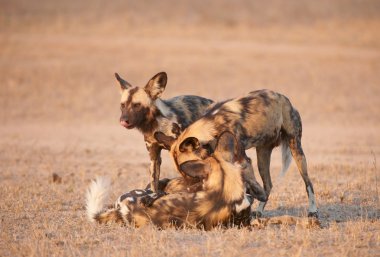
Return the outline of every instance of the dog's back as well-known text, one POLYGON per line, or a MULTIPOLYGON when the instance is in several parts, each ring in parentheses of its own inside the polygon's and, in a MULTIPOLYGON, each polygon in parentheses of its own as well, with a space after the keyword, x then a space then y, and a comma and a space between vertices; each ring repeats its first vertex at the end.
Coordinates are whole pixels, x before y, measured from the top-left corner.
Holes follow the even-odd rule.
POLYGON ((203 97, 191 95, 185 95, 181 96, 177 96, 167 100, 163 100, 170 109, 173 114, 175 114, 176 118, 182 129, 186 128, 205 114, 207 110, 213 102, 212 100, 203 97))
POLYGON ((215 104, 208 109, 205 115, 185 129, 171 147, 172 156, 176 155, 176 162, 179 164, 188 160, 199 159, 201 152, 188 151, 184 151, 183 148, 189 138, 195 138, 200 146, 213 146, 216 139, 220 133, 227 130, 233 132, 245 149, 262 145, 271 145, 275 146, 280 144, 283 133, 287 133, 290 121, 294 117, 297 112, 286 97, 278 93, 268 90, 258 90, 250 93, 246 96, 229 100, 215 104))
POLYGON ((159 99, 155 100, 155 105, 163 116, 159 115, 157 117, 157 126, 152 133, 147 133, 144 135, 146 140, 150 141, 150 143, 154 143, 156 140, 153 135, 157 132, 161 132, 167 136, 172 137, 173 140, 178 137, 180 133, 190 125, 203 116, 207 111, 213 103, 213 101, 209 99, 198 96, 188 95, 182 95, 165 100, 159 99))
MULTIPOLYGON (((213 152, 216 139, 223 131, 228 130, 232 132, 246 149, 256 147, 258 169, 264 185, 265 194, 259 194, 254 197, 262 201, 257 212, 262 213, 264 207, 271 190, 272 186, 270 175, 270 159, 273 148, 282 145, 282 175, 286 171, 293 157, 304 181, 309 199, 309 215, 315 217, 318 215, 313 186, 308 175, 306 157, 303 151, 301 142, 302 132, 302 124, 300 115, 297 110, 293 107, 288 98, 281 94, 268 90, 259 90, 249 93, 247 96, 233 99, 217 104, 210 108, 204 116, 189 126, 175 141, 171 143, 171 154, 179 172, 181 172, 181 165, 192 160, 201 160, 213 152), (266 196, 261 199, 260 195, 266 196)), ((258 191, 263 191, 254 183, 250 183, 246 176, 246 181, 250 184, 253 192, 258 191)), ((250 180, 254 181, 252 171, 250 180)), ((251 167, 250 163, 246 167, 251 167)))

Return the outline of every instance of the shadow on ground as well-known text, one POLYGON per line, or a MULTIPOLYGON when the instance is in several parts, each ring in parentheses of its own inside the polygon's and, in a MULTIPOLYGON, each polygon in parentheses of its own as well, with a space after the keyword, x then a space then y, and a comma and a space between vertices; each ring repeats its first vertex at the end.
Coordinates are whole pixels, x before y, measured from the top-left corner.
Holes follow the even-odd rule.
MULTIPOLYGON (((343 223, 351 221, 363 221, 368 220, 375 221, 380 220, 380 209, 375 206, 369 206, 357 204, 337 203, 323 203, 318 206, 319 208, 319 219, 323 227, 328 227, 329 224, 333 222, 338 223, 343 223)), ((275 217, 279 216, 288 215, 298 217, 307 217, 307 207, 281 207, 273 210, 269 210, 264 213, 264 217, 275 217)))

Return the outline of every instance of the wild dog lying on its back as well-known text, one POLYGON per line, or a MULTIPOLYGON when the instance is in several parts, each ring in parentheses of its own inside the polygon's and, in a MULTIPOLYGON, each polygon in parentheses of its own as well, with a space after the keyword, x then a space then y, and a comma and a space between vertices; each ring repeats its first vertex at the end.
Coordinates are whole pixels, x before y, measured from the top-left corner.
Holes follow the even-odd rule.
POLYGON ((195 166, 190 170, 187 169, 187 175, 191 177, 202 179, 203 181, 201 189, 195 192, 191 192, 181 191, 177 193, 172 193, 159 197, 151 191, 135 190, 119 197, 114 206, 104 210, 104 205, 109 188, 109 184, 102 180, 93 181, 87 193, 87 212, 89 219, 100 223, 117 222, 124 224, 131 224, 138 227, 151 223, 161 228, 166 228, 170 226, 181 227, 185 226, 196 227, 202 227, 207 230, 219 224, 227 224, 233 220, 237 215, 240 219, 242 215, 245 217, 244 224, 249 223, 250 213, 250 206, 253 200, 245 193, 246 189, 243 180, 241 163, 244 156, 243 151, 233 135, 228 132, 224 132, 217 141, 215 152, 204 160, 203 165, 195 166), (145 204, 141 204, 141 198, 146 200, 146 196, 153 198, 153 202, 148 208, 145 204))
MULTIPOLYGON (((283 170, 282 173, 286 172, 291 160, 290 153, 295 160, 301 175, 304 181, 309 199, 309 216, 317 216, 317 210, 313 187, 311 182, 308 176, 306 158, 301 145, 302 127, 300 115, 285 96, 268 90, 259 90, 249 93, 246 97, 237 98, 216 104, 201 118, 184 130, 182 134, 175 140, 160 133, 156 134, 157 139, 171 148, 171 154, 179 171, 184 173, 196 166, 202 165, 208 157, 213 151, 215 144, 215 140, 223 131, 228 130, 232 132, 246 149, 256 147, 258 169, 264 184, 264 188, 267 196, 269 196, 272 186, 270 171, 270 159, 273 148, 282 143, 283 170)), ((253 172, 249 171, 244 173, 249 184, 253 172)), ((266 201, 260 203, 258 210, 260 215, 263 211, 266 201)), ((251 165, 247 165, 248 169, 252 169, 251 165)))
POLYGON ((152 77, 144 88, 134 87, 115 73, 116 78, 119 82, 121 87, 121 114, 120 121, 121 125, 128 129, 136 128, 143 133, 145 142, 150 156, 151 163, 150 168, 152 190, 157 191, 158 183, 160 172, 161 158, 160 154, 164 146, 158 143, 154 136, 154 132, 160 132, 168 136, 176 138, 180 133, 184 129, 204 114, 205 111, 213 101, 199 96, 179 96, 166 100, 160 99, 161 95, 165 89, 167 81, 167 76, 165 72, 161 72, 152 77))

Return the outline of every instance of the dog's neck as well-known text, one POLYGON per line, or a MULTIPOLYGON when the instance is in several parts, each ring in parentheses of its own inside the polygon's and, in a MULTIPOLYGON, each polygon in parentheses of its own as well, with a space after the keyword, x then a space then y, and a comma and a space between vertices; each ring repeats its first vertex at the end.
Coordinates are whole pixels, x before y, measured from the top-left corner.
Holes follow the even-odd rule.
POLYGON ((135 127, 139 130, 145 135, 149 135, 149 134, 153 135, 156 131, 160 131, 168 135, 172 135, 172 125, 174 122, 169 118, 164 115, 163 115, 161 110, 155 106, 153 106, 150 111, 150 112, 146 117, 144 121, 144 122, 135 127))
POLYGON ((245 186, 243 181, 241 167, 239 163, 234 163, 228 162, 220 158, 214 161, 219 164, 214 164, 215 167, 219 166, 218 169, 210 173, 210 174, 205 182, 205 190, 218 191, 220 192, 219 197, 220 195, 222 201, 231 204, 238 202, 243 198, 245 191, 245 186))
POLYGON ((146 117, 143 123, 135 127, 143 133, 146 139, 152 137, 155 132, 158 131, 163 132, 165 135, 170 136, 177 138, 181 130, 180 126, 178 124, 176 116, 170 108, 165 102, 165 101, 158 98, 154 101, 154 105, 151 107, 150 112, 146 117))
POLYGON ((154 132, 158 127, 158 120, 162 115, 159 109, 154 106, 146 116, 144 121, 136 127, 139 130, 145 135, 148 134, 153 134, 154 132))

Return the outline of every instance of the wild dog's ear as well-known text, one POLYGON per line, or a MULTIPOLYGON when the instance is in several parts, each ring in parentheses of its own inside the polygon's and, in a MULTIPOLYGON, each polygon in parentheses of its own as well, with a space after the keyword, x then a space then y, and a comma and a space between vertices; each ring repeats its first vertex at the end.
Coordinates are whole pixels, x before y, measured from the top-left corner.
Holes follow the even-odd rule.
POLYGON ((188 137, 180 144, 179 148, 180 152, 191 151, 189 152, 196 150, 200 147, 200 143, 198 139, 194 137, 188 137))
POLYGON ((154 138, 161 144, 162 144, 168 149, 170 149, 172 144, 174 143, 175 139, 174 137, 168 136, 161 132, 155 132, 154 134, 154 138))
POLYGON ((178 137, 179 136, 181 132, 181 128, 180 127, 177 123, 173 123, 172 126, 172 131, 170 131, 178 137))
POLYGON ((167 74, 164 72, 160 72, 151 78, 147 84, 144 89, 149 96, 154 100, 161 96, 162 92, 164 91, 167 83, 167 74))
POLYGON ((237 140, 235 136, 230 132, 228 131, 224 131, 219 137, 217 141, 215 152, 216 153, 220 156, 226 161, 233 163, 242 160, 242 159, 244 155, 244 149, 242 149, 241 145, 237 140))
POLYGON ((122 90, 127 89, 129 87, 131 87, 131 84, 130 84, 122 78, 120 76, 118 73, 115 73, 115 76, 118 81, 120 84, 122 90))
POLYGON ((207 178, 208 175, 210 171, 210 167, 208 163, 204 161, 192 160, 194 161, 189 161, 182 163, 179 167, 180 170, 187 175, 194 178, 198 178, 203 179, 207 178))

